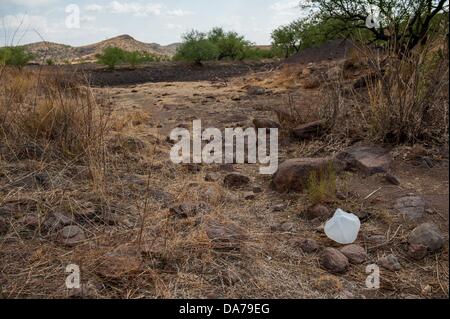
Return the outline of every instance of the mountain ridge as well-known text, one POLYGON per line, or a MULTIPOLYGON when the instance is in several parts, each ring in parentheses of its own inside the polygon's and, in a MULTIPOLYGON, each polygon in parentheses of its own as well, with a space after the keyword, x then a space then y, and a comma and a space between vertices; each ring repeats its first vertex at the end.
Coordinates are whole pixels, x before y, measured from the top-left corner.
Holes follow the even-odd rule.
POLYGON ((175 43, 163 46, 157 43, 146 43, 138 40, 127 34, 123 34, 96 43, 80 46, 72 46, 59 43, 44 41, 37 42, 24 45, 23 47, 34 55, 34 62, 41 63, 47 60, 51 60, 56 63, 68 62, 73 63, 90 62, 95 60, 95 55, 102 52, 104 48, 111 47, 117 47, 127 51, 139 51, 160 56, 172 57, 175 53, 179 43, 175 43))

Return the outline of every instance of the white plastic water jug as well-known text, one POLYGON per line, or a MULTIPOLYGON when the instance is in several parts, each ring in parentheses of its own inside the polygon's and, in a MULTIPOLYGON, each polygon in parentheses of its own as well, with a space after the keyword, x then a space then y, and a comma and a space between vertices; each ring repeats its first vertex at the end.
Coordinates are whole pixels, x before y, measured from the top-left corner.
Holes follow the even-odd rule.
POLYGON ((355 242, 361 227, 361 223, 359 219, 356 215, 348 213, 338 208, 332 219, 327 222, 324 229, 327 236, 331 239, 341 244, 351 244, 355 242))

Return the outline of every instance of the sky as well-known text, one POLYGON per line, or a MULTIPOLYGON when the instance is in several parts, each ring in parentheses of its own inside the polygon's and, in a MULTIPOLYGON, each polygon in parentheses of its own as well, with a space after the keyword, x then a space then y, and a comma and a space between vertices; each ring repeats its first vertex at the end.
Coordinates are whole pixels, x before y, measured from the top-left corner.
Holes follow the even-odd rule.
POLYGON ((215 26, 220 26, 227 30, 232 30, 244 35, 248 41, 261 45, 270 43, 270 33, 277 27, 290 22, 308 13, 298 5, 300 0, 135 0, 0 0, 0 45, 20 45, 43 40, 77 46, 98 42, 122 34, 128 34, 140 41, 165 45, 181 41, 181 35, 193 29, 207 31, 215 26))

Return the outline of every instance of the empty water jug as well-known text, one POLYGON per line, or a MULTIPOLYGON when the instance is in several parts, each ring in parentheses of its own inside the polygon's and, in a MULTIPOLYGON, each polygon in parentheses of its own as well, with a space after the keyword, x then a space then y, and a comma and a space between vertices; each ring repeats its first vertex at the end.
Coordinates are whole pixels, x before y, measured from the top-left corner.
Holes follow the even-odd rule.
POLYGON ((359 219, 356 215, 348 213, 338 208, 332 219, 327 222, 324 229, 327 236, 331 239, 338 243, 343 244, 351 244, 355 242, 361 227, 361 223, 359 219))

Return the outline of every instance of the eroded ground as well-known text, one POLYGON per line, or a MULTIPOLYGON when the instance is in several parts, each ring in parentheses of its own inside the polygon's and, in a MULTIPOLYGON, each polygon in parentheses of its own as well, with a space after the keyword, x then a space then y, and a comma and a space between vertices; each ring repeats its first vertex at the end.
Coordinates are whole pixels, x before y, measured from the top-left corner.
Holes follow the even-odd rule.
MULTIPOLYGON (((31 228, 19 215, 10 220, 9 232, 0 241, 2 296, 65 297, 80 293, 86 297, 159 298, 440 298, 448 297, 448 150, 424 150, 403 146, 390 149, 394 158, 391 171, 402 183, 398 186, 389 183, 381 173, 366 178, 359 173, 346 172, 338 176, 338 195, 323 204, 332 212, 337 208, 361 214, 363 223, 357 243, 367 251, 367 259, 360 265, 351 264, 343 274, 333 274, 323 268, 320 261, 322 250, 327 247, 341 247, 327 238, 323 231, 323 221, 304 218, 310 204, 307 194, 279 194, 271 186, 271 177, 258 174, 258 165, 174 165, 169 158, 170 144, 166 139, 172 129, 179 126, 190 128, 194 119, 201 119, 203 127, 252 127, 253 118, 278 120, 273 111, 285 108, 292 100, 306 108, 322 103, 319 88, 302 88, 301 81, 280 82, 277 69, 214 81, 154 83, 93 89, 99 98, 108 100, 112 111, 112 126, 120 141, 113 149, 115 155, 102 183, 97 185, 87 178, 89 168, 67 164, 65 169, 39 166, 31 161, 21 161, 21 176, 37 170, 49 175, 53 187, 34 185, 14 186, 9 178, 18 167, 4 162, 3 191, 6 195, 1 209, 19 212, 33 211, 40 216, 38 224, 44 223, 49 214, 70 212, 72 221, 83 230, 85 239, 70 247, 59 242, 56 233, 40 231, 40 227, 31 228), (422 222, 435 222, 445 238, 444 248, 417 261, 408 257, 406 245, 409 233, 422 222), (381 269, 381 289, 373 291, 366 289, 366 266, 393 253, 401 264, 400 270, 381 269), (426 201, 427 209, 421 218, 411 221, 400 215, 394 208, 397 199, 411 195, 420 196, 426 201), (65 267, 71 263, 80 265, 85 291, 73 293, 65 288, 65 267), (223 178, 232 171, 251 177, 250 183, 240 189, 224 187, 223 178), (301 247, 304 239, 314 239, 319 247, 308 253, 301 247), (260 94, 249 94, 247 86, 259 85, 266 90, 260 94), (181 213, 175 209, 179 204, 186 204, 181 213)), ((325 137, 308 141, 297 141, 281 135, 280 162, 290 158, 332 156, 356 141, 349 137, 325 137)))

